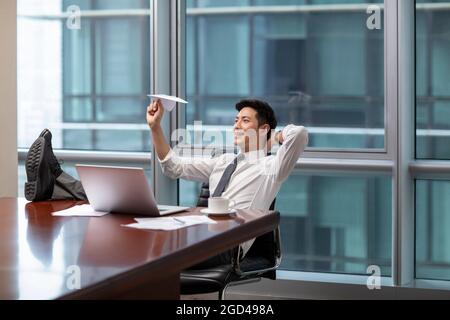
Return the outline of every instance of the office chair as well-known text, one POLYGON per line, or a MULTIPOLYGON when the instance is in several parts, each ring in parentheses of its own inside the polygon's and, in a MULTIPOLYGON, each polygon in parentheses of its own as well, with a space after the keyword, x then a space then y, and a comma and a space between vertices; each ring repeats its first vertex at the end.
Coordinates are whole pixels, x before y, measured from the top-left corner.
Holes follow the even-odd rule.
MULTIPOLYGON (((231 286, 259 281, 263 278, 274 280, 276 279, 276 270, 279 266, 281 262, 281 250, 280 231, 278 226, 278 228, 257 238, 244 258, 240 262, 241 248, 239 246, 233 250, 233 258, 231 263, 206 269, 188 269, 183 271, 180 275, 180 293, 185 295, 188 294, 201 294, 218 292, 219 300, 224 300, 226 289, 231 286)), ((210 194, 208 183, 203 183, 200 192, 197 204, 198 207, 207 207, 210 194)), ((274 210, 276 198, 271 205, 270 210, 274 210)))

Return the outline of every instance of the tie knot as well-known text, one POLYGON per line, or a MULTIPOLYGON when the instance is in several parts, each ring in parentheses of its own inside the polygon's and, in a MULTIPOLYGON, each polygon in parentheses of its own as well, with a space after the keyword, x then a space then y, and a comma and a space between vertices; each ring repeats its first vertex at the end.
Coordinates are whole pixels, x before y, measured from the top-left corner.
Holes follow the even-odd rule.
POLYGON ((240 153, 236 156, 235 161, 237 163, 238 163, 243 160, 245 159, 245 154, 241 153, 240 153))

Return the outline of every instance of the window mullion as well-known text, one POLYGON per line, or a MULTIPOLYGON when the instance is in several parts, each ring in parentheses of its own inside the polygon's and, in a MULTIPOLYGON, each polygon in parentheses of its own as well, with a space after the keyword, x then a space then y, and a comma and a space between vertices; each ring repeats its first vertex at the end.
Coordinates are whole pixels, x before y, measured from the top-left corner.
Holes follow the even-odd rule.
MULTIPOLYGON (((397 104, 388 107, 395 108, 397 112, 396 121, 397 137, 394 160, 395 164, 394 177, 393 200, 393 284, 400 286, 411 284, 414 280, 414 182, 409 172, 409 164, 414 158, 414 125, 415 85, 414 76, 415 72, 414 25, 415 8, 414 1, 406 0, 398 0, 395 6, 390 8, 397 11, 395 15, 388 16, 397 20, 397 32, 387 32, 391 35, 396 33, 397 41, 396 52, 391 49, 389 59, 397 59, 396 77, 397 81, 397 104)), ((393 30, 396 24, 392 23, 393 30)))
MULTIPOLYGON (((174 91, 172 78, 176 76, 172 61, 173 39, 172 34, 174 31, 172 27, 173 17, 171 11, 173 7, 174 1, 160 0, 154 0, 151 2, 152 12, 151 54, 152 86, 152 94, 174 94, 174 91)), ((152 169, 153 177, 152 181, 155 197, 158 203, 165 204, 176 204, 178 200, 177 182, 164 176, 158 162, 155 150, 153 148, 152 157, 152 169)), ((170 141, 171 135, 171 114, 166 113, 161 124, 167 140, 170 141)))

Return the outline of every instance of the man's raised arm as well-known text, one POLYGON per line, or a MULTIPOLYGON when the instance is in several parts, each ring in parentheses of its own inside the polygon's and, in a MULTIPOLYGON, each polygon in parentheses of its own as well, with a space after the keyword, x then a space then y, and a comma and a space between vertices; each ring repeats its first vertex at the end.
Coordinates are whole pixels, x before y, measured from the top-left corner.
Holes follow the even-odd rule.
POLYGON ((184 159, 177 156, 166 140, 162 129, 160 123, 164 113, 160 100, 155 101, 147 109, 147 121, 151 131, 152 141, 163 172, 167 176, 174 179, 181 178, 201 182, 207 182, 218 158, 212 159, 192 158, 184 159))
POLYGON ((308 144, 308 132, 306 128, 302 126, 288 125, 281 131, 276 134, 275 139, 278 142, 283 144, 278 150, 275 160, 273 170, 274 176, 278 182, 284 182, 290 174, 300 156, 308 144))
POLYGON ((158 99, 157 101, 153 101, 149 107, 148 105, 147 112, 147 122, 150 127, 153 145, 155 148, 158 158, 161 160, 165 159, 168 154, 170 150, 170 147, 166 140, 160 123, 164 113, 164 108, 163 108, 160 100, 158 99))

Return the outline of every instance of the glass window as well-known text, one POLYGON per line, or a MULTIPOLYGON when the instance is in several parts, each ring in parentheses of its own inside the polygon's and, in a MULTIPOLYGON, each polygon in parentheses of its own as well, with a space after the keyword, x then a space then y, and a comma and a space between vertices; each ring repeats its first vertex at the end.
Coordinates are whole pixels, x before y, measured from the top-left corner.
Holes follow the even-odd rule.
MULTIPOLYGON (((434 160, 450 160, 449 138, 450 134, 450 64, 448 60, 448 55, 450 51, 450 39, 448 35, 450 31, 450 1, 431 1, 417 0, 416 5, 416 110, 416 158, 434 160)), ((450 181, 417 180, 415 193, 416 199, 416 241, 415 245, 416 257, 415 265, 416 279, 450 280, 450 256, 449 252, 450 242, 448 231, 450 224, 450 204, 448 200, 448 194, 450 190, 450 181)))
POLYGON ((450 50, 450 18, 450 1, 422 1, 417 1, 416 20, 416 76, 417 104, 416 108, 417 120, 417 131, 416 148, 417 158, 424 159, 450 159, 449 139, 450 135, 450 66, 449 56, 450 50))
POLYGON ((255 97, 268 101, 274 108, 281 128, 290 123, 305 125, 310 131, 309 147, 318 148, 383 149, 385 133, 384 90, 384 35, 382 19, 380 14, 380 29, 369 30, 366 23, 370 16, 366 11, 370 3, 380 3, 384 1, 311 1, 297 0, 275 1, 262 0, 234 1, 188 1, 187 20, 187 95, 190 103, 187 109, 187 125, 190 130, 195 121, 202 121, 204 126, 215 127, 225 125, 231 129, 236 114, 234 104, 243 98, 255 97), (314 11, 307 12, 310 5, 314 5, 314 11), (246 11, 241 11, 241 6, 246 6, 246 11), (222 7, 225 13, 218 14, 222 7), (267 6, 263 12, 261 6, 267 6), (276 10, 275 6, 285 10, 276 10))
POLYGON ((99 0, 33 0, 18 0, 18 107, 19 147, 28 148, 43 128, 49 128, 53 134, 53 144, 55 148, 68 149, 123 151, 151 151, 145 115, 150 84, 150 0, 117 0, 113 1, 99 0))
POLYGON ((292 175, 282 188, 277 198, 277 208, 282 216, 280 228, 282 232, 283 251, 284 257, 281 268, 288 270, 296 270, 320 272, 366 274, 368 266, 375 265, 380 266, 382 275, 391 276, 391 209, 391 177, 357 177, 305 175, 298 173, 292 175))
MULTIPOLYGON (((298 271, 304 271, 357 274, 365 274, 369 265, 376 265, 380 267, 383 276, 391 276, 392 204, 392 198, 391 177, 358 177, 305 175, 299 172, 294 172, 284 184, 277 197, 276 208, 281 214, 280 231, 281 229, 283 259, 280 269, 298 271)), ((180 181, 181 199, 181 204, 191 206, 196 204, 200 188, 198 183, 180 181)))
POLYGON ((450 199, 448 196, 450 193, 450 181, 442 181, 420 180, 416 182, 416 278, 442 280, 450 280, 450 211, 450 199))

